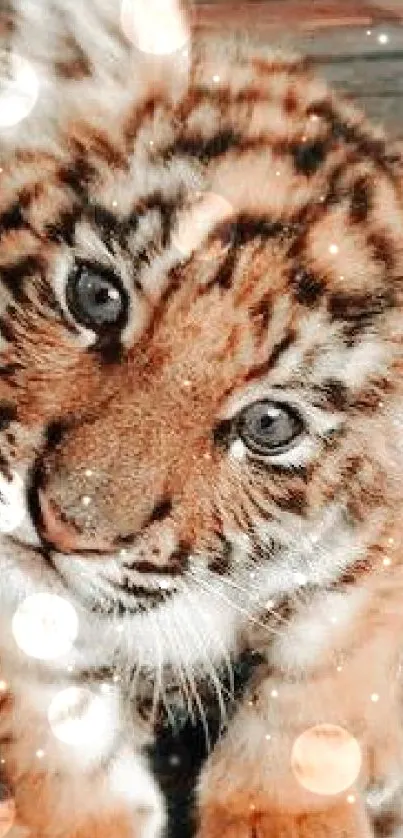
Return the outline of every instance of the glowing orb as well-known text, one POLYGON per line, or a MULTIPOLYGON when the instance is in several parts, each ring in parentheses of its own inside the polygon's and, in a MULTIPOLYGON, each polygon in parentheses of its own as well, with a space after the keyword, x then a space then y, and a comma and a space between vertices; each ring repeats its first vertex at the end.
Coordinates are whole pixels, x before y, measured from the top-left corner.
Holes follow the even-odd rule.
POLYGON ((233 232, 230 220, 234 214, 232 206, 224 197, 212 192, 197 192, 193 203, 181 216, 172 237, 173 244, 183 257, 187 258, 200 247, 197 258, 202 261, 209 261, 221 257, 229 248, 233 232))
POLYGON ((328 795, 335 795, 343 791, 353 784, 357 778, 360 771, 362 758, 360 747, 356 739, 343 728, 332 724, 321 724, 312 727, 303 732, 295 741, 292 749, 291 762, 292 769, 297 780, 306 789, 317 794, 328 795))
POLYGON ((13 825, 15 818, 15 802, 8 787, 0 783, 0 838, 4 838, 6 836, 13 825))
POLYGON ((39 92, 39 82, 37 74, 31 64, 24 58, 14 53, 9 55, 4 51, 0 51, 0 128, 6 128, 14 126, 27 117, 35 106, 39 92))
POLYGON ((45 660, 56 658, 65 654, 69 651, 75 640, 78 632, 78 619, 74 607, 66 600, 58 595, 47 593, 39 593, 27 597, 20 605, 14 615, 12 623, 12 631, 17 644, 28 656, 45 660))
MULTIPOLYGON (((0 532, 7 533, 11 532, 17 528, 25 517, 26 509, 24 487, 22 479, 14 472, 10 482, 2 475, 0 475, 0 532)), ((0 96, 0 121, 1 119, 1 94, 0 96)))
POLYGON ((140 51, 154 55, 169 55, 181 49, 188 43, 190 36, 189 28, 184 15, 177 0, 126 0, 122 0, 121 7, 121 25, 125 35, 140 51))
POLYGON ((48 710, 48 720, 54 734, 59 740, 68 744, 84 746, 95 743, 104 737, 111 725, 110 716, 110 704, 87 688, 71 687, 58 693, 52 701, 48 710))

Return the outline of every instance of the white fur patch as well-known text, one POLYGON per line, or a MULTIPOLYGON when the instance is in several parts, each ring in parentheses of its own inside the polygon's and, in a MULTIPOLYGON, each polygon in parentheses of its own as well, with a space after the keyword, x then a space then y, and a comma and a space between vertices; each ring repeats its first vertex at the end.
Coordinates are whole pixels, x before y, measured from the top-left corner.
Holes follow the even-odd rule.
POLYGON ((129 749, 125 748, 116 756, 109 771, 109 788, 112 795, 130 805, 135 810, 139 810, 144 817, 144 823, 140 838, 156 838, 162 833, 166 820, 163 798, 150 772, 146 767, 143 760, 139 756, 132 753, 129 749))
POLYGON ((276 666, 289 671, 306 671, 317 662, 324 653, 334 647, 335 639, 341 632, 346 631, 358 612, 365 605, 366 593, 361 589, 356 589, 347 593, 332 592, 319 595, 306 607, 301 607, 300 613, 288 624, 286 631, 275 640, 271 652, 271 659, 276 666))

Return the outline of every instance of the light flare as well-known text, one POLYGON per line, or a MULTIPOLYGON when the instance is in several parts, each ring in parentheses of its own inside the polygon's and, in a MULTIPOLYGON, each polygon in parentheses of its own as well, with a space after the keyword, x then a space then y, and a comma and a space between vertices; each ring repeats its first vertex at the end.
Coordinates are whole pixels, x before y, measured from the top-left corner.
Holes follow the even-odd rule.
POLYGON ((291 757, 291 766, 294 774, 299 783, 306 789, 319 795, 336 795, 346 790, 355 782, 361 769, 362 755, 358 741, 346 730, 338 725, 328 724, 318 724, 304 731, 294 742, 291 757))
POLYGON ((186 18, 177 0, 122 0, 120 21, 124 34, 141 52, 153 55, 170 55, 185 47, 189 43, 190 33, 186 18))
POLYGON ((39 593, 28 596, 18 607, 13 617, 12 624, 12 630, 16 643, 25 654, 36 659, 49 660, 59 657, 69 652, 78 634, 78 618, 74 607, 65 599, 59 595, 48 593, 39 593))
POLYGON ((39 95, 39 80, 36 72, 28 60, 15 53, 9 54, 4 51, 0 51, 0 128, 9 128, 15 126, 29 115, 35 106, 39 95))

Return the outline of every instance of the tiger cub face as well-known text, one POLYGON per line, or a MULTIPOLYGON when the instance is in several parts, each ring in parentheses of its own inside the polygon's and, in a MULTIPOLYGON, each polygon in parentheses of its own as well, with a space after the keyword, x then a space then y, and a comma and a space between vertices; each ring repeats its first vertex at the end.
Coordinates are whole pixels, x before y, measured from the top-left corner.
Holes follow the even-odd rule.
POLYGON ((379 567, 379 551, 399 504, 401 393, 401 300, 403 209, 399 159, 351 107, 339 101, 296 60, 227 50, 217 63, 217 45, 196 47, 185 90, 173 97, 156 77, 119 97, 102 96, 90 80, 70 82, 53 115, 34 114, 21 139, 4 141, 0 192, 1 372, 2 561, 8 583, 1 592, 3 620, 8 623, 18 604, 31 592, 51 591, 69 599, 80 614, 82 632, 72 656, 85 665, 117 660, 202 667, 236 649, 248 623, 270 625, 286 602, 289 619, 312 598, 357 587, 379 567), (16 523, 7 523, 13 506, 16 523))

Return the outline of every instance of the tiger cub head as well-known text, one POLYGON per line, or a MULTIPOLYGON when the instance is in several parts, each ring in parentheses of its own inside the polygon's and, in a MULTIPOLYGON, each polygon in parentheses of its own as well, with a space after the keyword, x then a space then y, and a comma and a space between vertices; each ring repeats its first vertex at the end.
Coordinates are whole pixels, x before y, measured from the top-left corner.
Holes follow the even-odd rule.
POLYGON ((42 9, 32 0, 10 34, 18 54, 37 73, 39 94, 34 108, 17 126, 3 125, 0 132, 0 213, 1 343, 0 414, 1 488, 2 620, 6 622, 29 593, 51 592, 71 601, 84 627, 76 653, 84 663, 105 663, 113 653, 122 659, 200 667, 235 650, 248 624, 265 625, 266 639, 285 602, 289 620, 316 595, 356 588, 381 569, 384 546, 396 542, 402 457, 401 300, 403 265, 403 200, 400 157, 359 113, 314 78, 302 60, 273 53, 265 56, 250 44, 228 45, 197 39, 164 58, 146 55, 123 32, 117 1, 98 0, 79 12, 60 0, 42 9))

